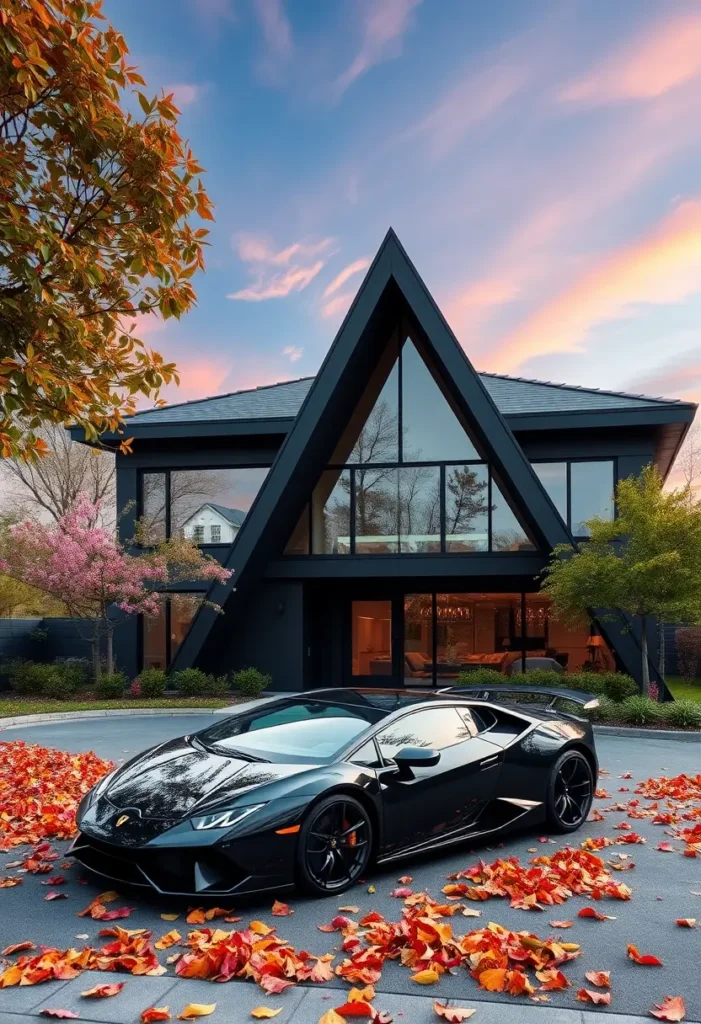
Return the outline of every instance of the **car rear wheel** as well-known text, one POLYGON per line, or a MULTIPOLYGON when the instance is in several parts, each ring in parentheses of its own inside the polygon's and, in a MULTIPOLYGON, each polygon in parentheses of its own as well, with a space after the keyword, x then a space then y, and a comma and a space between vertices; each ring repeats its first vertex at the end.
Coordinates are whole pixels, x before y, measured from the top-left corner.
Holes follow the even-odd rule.
POLYGON ((580 751, 572 750, 562 754, 552 769, 548 792, 548 823, 553 830, 562 833, 572 832, 579 828, 587 818, 592 804, 594 783, 592 768, 587 758, 580 751))
POLYGON ((307 816, 300 831, 297 852, 297 871, 299 884, 309 893, 320 896, 345 891, 359 879, 367 867, 371 856, 373 837, 372 823, 369 814, 358 800, 344 794, 327 798, 314 805, 307 816))

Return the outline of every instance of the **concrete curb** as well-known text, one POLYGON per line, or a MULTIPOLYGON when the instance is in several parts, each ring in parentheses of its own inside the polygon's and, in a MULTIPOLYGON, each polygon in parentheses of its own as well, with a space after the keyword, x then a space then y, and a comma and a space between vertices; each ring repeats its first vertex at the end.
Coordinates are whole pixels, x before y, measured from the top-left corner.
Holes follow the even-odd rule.
POLYGON ((701 730, 693 731, 682 731, 655 729, 651 729, 621 726, 612 726, 594 725, 594 732, 598 735, 625 736, 623 737, 664 739, 685 742, 701 742, 701 730))
POLYGON ((174 707, 169 708, 102 709, 82 711, 46 713, 0 718, 0 730, 27 725, 37 725, 52 722, 57 722, 108 717, 159 716, 213 715, 225 710, 222 708, 174 707))

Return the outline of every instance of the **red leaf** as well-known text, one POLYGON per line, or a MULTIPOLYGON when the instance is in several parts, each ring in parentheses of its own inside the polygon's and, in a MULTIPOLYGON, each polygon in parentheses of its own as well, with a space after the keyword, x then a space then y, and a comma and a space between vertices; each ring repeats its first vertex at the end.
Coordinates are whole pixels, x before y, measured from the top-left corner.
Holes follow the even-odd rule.
POLYGON ((293 986, 293 982, 268 974, 261 976, 259 983, 264 990, 271 994, 278 994, 282 992, 287 988, 293 986))
POLYGON ((413 890, 408 887, 404 886, 405 887, 399 887, 393 890, 390 894, 392 897, 401 898, 405 898, 409 897, 413 895, 413 890))
POLYGON ((117 982, 117 983, 98 985, 90 989, 81 992, 81 996, 85 998, 105 998, 114 996, 120 993, 124 987, 124 982, 117 982))
POLYGON ((66 880, 65 877, 66 876, 59 875, 55 876, 52 876, 46 880, 45 880, 40 883, 44 886, 58 886, 64 884, 66 880))
POLYGON ((685 1004, 683 998, 679 996, 672 997, 667 995, 662 1004, 655 1004, 656 1009, 649 1011, 652 1016, 664 1021, 679 1022, 684 1018, 686 1011, 685 1004))
POLYGON ((51 891, 45 895, 44 899, 47 901, 51 901, 59 899, 67 899, 68 895, 64 892, 51 891))
POLYGON ((294 912, 287 903, 275 900, 273 904, 271 912, 273 916, 289 916, 294 912))
POLYGON ((595 1004, 600 1004, 609 1005, 611 1002, 611 992, 600 992, 584 988, 580 988, 577 993, 576 999, 580 1001, 591 1002, 595 1004))
POLYGON ((662 961, 657 957, 651 954, 641 954, 635 945, 631 944, 628 944, 627 949, 627 956, 637 964, 648 966, 663 966, 662 961))
POLYGON ((586 979, 594 985, 603 988, 610 988, 610 971, 594 971, 590 972, 586 972, 585 975, 586 979))
POLYGON ((594 908, 589 906, 580 909, 577 915, 578 918, 589 918, 601 921, 609 919, 615 919, 610 915, 602 914, 594 908))
POLYGON ((128 918, 135 908, 123 907, 114 910, 106 911, 93 919, 97 920, 106 921, 128 918))
POLYGON ((41 1015, 43 1015, 60 1018, 71 1018, 75 1019, 79 1018, 79 1014, 73 1011, 59 1008, 47 1008, 40 1011, 41 1015))
POLYGON ((696 918, 681 918, 676 920, 676 924, 681 927, 691 928, 695 927, 696 923, 696 918))
POLYGON ((656 850, 663 852, 677 852, 670 842, 664 841, 660 842, 656 848, 656 850))
POLYGON ((410 885, 413 880, 412 876, 405 875, 398 878, 398 882, 403 885, 410 885))
POLYGON ((166 1006, 164 1007, 150 1007, 141 1012, 140 1018, 143 1024, 151 1024, 153 1022, 170 1020, 169 1008, 166 1006))
POLYGON ((371 1019, 375 1016, 375 1012, 372 1006, 367 1002, 359 1000, 353 1002, 349 1002, 340 1006, 335 1008, 335 1012, 342 1017, 353 1017, 371 1019))

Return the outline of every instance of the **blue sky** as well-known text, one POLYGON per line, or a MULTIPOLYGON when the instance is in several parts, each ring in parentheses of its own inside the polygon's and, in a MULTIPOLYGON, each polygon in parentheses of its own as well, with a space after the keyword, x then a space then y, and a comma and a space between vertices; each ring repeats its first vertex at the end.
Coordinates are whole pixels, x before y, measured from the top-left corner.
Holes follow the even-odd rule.
POLYGON ((199 306, 180 322, 152 326, 146 340, 182 368, 182 388, 166 395, 172 402, 315 373, 388 226, 394 227, 477 369, 701 400, 701 4, 696 0, 527 0, 315 0, 109 0, 104 12, 124 36, 150 88, 172 90, 182 112, 181 129, 207 172, 205 182, 216 207, 206 272, 195 279, 199 306))

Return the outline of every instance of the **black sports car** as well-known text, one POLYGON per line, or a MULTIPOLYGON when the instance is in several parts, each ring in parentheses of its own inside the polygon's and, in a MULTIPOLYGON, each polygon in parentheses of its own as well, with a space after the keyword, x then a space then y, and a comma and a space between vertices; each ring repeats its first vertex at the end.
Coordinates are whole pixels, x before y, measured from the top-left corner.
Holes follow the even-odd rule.
POLYGON ((197 733, 162 743, 113 771, 86 795, 78 810, 79 833, 69 852, 90 870, 115 881, 153 887, 158 893, 238 895, 299 884, 313 894, 341 893, 363 875, 371 861, 382 863, 519 826, 546 823, 550 831, 572 832, 584 822, 591 806, 598 768, 591 725, 585 719, 554 709, 560 697, 576 709, 597 703, 590 695, 520 686, 423 692, 373 689, 318 690, 251 703, 197 733), (550 704, 530 704, 536 692, 550 704))

